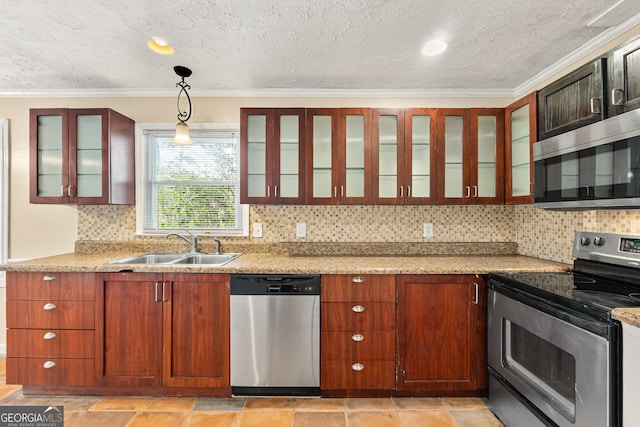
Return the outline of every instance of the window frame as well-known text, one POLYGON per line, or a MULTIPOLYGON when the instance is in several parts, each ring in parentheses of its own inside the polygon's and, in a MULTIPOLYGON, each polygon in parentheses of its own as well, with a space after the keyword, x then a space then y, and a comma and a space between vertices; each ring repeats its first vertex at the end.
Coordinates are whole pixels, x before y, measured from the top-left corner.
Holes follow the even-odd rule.
MULTIPOLYGON (((179 232, 186 229, 178 228, 153 231, 144 230, 144 219, 146 202, 145 195, 145 184, 148 155, 146 148, 147 132, 159 131, 160 132, 175 131, 175 123, 135 123, 136 177, 136 235, 146 236, 159 235, 165 235, 174 232, 179 232)), ((203 229, 187 229, 197 235, 234 236, 248 236, 249 230, 249 205, 245 205, 238 203, 238 207, 241 211, 241 228, 236 230, 223 232, 203 229)), ((190 130, 197 131, 210 131, 239 132, 240 127, 238 123, 189 123, 190 130)))

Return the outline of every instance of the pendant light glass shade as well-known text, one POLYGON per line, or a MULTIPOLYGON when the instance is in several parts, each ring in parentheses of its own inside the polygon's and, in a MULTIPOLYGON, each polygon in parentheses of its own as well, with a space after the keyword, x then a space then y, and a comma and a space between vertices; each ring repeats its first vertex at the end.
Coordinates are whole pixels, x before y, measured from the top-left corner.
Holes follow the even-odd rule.
POLYGON ((178 122, 176 125, 176 133, 172 142, 173 144, 178 145, 184 146, 188 145, 192 145, 192 141, 189 134, 189 128, 187 124, 183 122, 178 122))

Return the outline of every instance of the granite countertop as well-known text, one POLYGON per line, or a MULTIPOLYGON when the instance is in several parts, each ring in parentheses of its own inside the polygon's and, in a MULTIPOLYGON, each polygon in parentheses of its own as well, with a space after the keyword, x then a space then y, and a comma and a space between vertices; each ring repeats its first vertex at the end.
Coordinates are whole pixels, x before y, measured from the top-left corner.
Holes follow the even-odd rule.
POLYGON ((612 313, 612 318, 631 325, 636 327, 640 327, 640 308, 615 308, 612 313))
POLYGON ((420 255, 404 256, 400 255, 388 256, 379 255, 373 256, 322 256, 252 253, 246 253, 222 266, 148 265, 113 265, 106 262, 141 254, 141 252, 119 252, 82 253, 72 253, 4 265, 2 269, 9 271, 23 271, 116 272, 123 271, 146 272, 175 272, 247 274, 430 274, 486 274, 499 271, 542 272, 558 272, 570 270, 571 265, 517 255, 420 255))

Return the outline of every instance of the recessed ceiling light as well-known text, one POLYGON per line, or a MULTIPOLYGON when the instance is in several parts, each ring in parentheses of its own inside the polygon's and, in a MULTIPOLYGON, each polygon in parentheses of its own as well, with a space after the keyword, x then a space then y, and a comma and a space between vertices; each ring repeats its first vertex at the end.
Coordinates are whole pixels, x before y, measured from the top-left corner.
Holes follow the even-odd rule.
POLYGON ((174 53, 174 49, 169 43, 162 39, 158 37, 153 37, 148 43, 148 47, 153 51, 159 54, 166 55, 170 55, 174 53))
POLYGON ((422 54, 426 56, 433 56, 438 55, 444 52, 447 48, 447 44, 443 41, 435 39, 426 43, 422 49, 422 54))

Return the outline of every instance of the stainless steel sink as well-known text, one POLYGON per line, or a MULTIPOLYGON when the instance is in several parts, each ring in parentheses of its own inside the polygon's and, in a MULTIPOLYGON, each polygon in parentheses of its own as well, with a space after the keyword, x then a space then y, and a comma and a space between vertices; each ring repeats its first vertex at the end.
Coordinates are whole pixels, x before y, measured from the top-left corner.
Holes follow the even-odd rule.
POLYGON ((109 264, 119 264, 154 265, 205 265, 220 266, 225 264, 235 258, 241 255, 241 253, 207 254, 175 253, 150 253, 107 262, 109 264))
POLYGON ((183 264, 206 265, 222 265, 241 255, 240 253, 227 253, 223 254, 199 254, 191 255, 185 258, 176 261, 171 264, 183 264))

